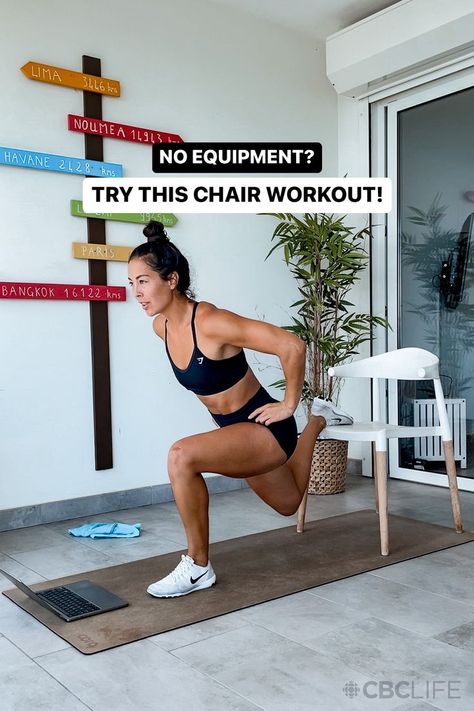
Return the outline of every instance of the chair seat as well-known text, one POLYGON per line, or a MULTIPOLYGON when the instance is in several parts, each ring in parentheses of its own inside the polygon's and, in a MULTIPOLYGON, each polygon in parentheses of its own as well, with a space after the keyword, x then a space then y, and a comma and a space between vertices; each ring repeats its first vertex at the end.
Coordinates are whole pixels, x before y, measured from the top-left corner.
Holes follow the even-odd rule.
POLYGON ((351 425, 347 425, 327 426, 325 430, 327 437, 331 439, 355 441, 371 441, 382 444, 386 439, 395 438, 403 438, 431 436, 439 436, 442 434, 441 427, 430 427, 408 426, 394 425, 381 422, 370 422, 356 422, 351 425))

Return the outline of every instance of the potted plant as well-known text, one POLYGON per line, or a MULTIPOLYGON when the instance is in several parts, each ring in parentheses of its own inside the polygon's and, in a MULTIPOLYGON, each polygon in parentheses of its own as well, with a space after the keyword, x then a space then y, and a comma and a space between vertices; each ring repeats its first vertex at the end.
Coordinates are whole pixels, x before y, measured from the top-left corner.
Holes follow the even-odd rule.
MULTIPOLYGON (((360 346, 371 338, 373 325, 388 327, 387 321, 379 316, 355 312, 353 303, 348 300, 348 292, 361 277, 368 263, 365 241, 371 235, 368 228, 357 230, 344 224, 344 217, 325 214, 304 214, 301 218, 291 214, 271 213, 279 221, 272 236, 276 243, 270 250, 266 259, 276 250, 281 249, 286 263, 297 280, 300 299, 291 305, 296 311, 292 324, 284 327, 300 337, 307 345, 306 371, 302 397, 308 417, 314 396, 337 401, 338 393, 335 384, 327 375, 328 368, 345 362, 358 354, 360 346)), ((309 489, 309 493, 338 493, 344 490, 347 461, 347 443, 335 440, 317 440, 313 457, 309 489)), ((285 379, 272 384, 278 387, 285 388, 285 379)))

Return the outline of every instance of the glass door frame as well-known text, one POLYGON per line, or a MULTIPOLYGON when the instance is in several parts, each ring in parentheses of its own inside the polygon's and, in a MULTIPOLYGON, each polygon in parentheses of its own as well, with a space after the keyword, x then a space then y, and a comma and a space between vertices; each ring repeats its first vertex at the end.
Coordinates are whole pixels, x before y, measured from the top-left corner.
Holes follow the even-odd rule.
MULTIPOLYGON (((374 354, 399 348, 400 281, 398 230, 399 217, 398 200, 398 115, 401 111, 474 86, 474 64, 469 68, 410 89, 378 100, 374 97, 371 103, 370 112, 371 176, 387 177, 392 179, 393 210, 382 220, 382 215, 373 215, 372 230, 374 237, 371 253, 371 288, 373 313, 386 314, 392 330, 388 330, 384 333, 378 330, 374 344, 374 354)), ((389 444, 390 477, 444 487, 448 487, 447 476, 439 473, 409 469, 400 466, 398 440, 391 440, 389 444)), ((396 382, 389 380, 386 395, 388 423, 396 423, 398 419, 398 395, 396 382)), ((459 490, 474 491, 474 479, 457 475, 459 490)))

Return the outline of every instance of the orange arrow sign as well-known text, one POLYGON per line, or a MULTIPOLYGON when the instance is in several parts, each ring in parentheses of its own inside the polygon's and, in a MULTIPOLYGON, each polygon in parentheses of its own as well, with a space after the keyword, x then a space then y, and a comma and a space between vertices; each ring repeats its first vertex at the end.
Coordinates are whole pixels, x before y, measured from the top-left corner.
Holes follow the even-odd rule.
POLYGON ((109 96, 116 97, 120 97, 120 82, 115 80, 91 75, 62 68, 30 61, 20 68, 27 78, 34 80, 86 91, 103 94, 109 96))

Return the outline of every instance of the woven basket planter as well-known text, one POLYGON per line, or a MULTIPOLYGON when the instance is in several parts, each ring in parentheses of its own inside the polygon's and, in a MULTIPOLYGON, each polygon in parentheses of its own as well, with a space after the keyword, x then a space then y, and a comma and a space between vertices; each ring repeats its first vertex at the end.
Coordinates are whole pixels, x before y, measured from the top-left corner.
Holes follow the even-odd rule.
POLYGON ((322 495, 341 493, 345 490, 347 463, 348 442, 346 441, 328 439, 329 440, 317 440, 314 448, 308 489, 308 493, 322 495))

